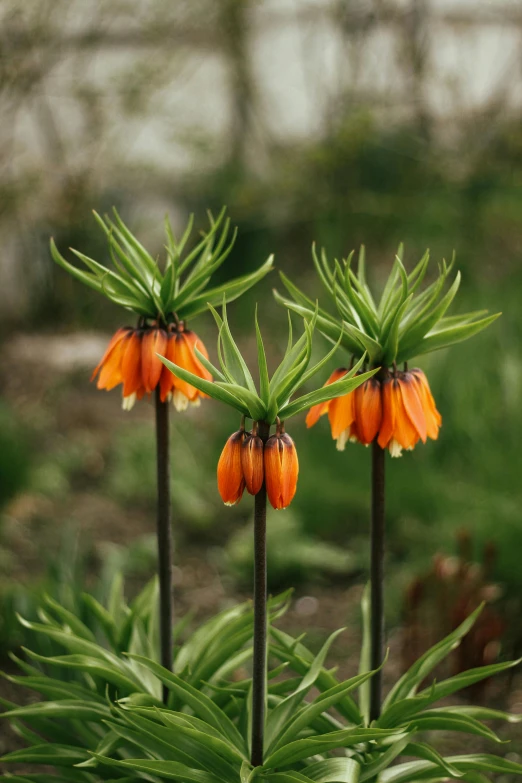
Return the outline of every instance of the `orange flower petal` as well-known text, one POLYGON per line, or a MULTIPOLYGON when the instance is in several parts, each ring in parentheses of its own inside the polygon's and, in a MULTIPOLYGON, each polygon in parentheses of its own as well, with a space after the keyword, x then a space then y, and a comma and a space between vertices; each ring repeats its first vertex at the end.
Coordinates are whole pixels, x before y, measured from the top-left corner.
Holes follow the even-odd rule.
POLYGON ((145 331, 142 341, 142 362, 141 366, 142 374, 142 383, 147 393, 152 392, 159 383, 163 367, 164 366, 156 354, 164 355, 167 344, 167 334, 163 329, 156 328, 145 331))
POLYGON ((229 437, 224 447, 219 460, 217 470, 217 475, 218 489, 222 499, 226 505, 235 505, 241 498, 245 487, 245 483, 241 463, 241 455, 242 445, 245 434, 243 431, 237 431, 229 437))
POLYGON ((418 392, 417 386, 411 373, 405 372, 398 379, 402 397, 402 401, 407 414, 411 423, 424 443, 426 442, 427 432, 426 418, 424 412, 418 392))
MULTIPOLYGON (((205 347, 195 333, 188 331, 176 333, 175 344, 175 357, 173 360, 177 365, 204 379, 211 381, 212 377, 194 353, 194 345, 205 356, 207 355, 205 347)), ((186 397, 189 401, 193 401, 198 397, 205 397, 207 396, 190 384, 178 378, 174 377, 173 387, 186 397)))
POLYGON ((355 419, 354 392, 349 392, 348 394, 332 399, 329 406, 328 414, 331 430, 332 438, 336 440, 354 423, 355 419))
POLYGON ((382 382, 382 420, 378 437, 378 443, 381 448, 386 448, 394 436, 396 419, 396 396, 393 390, 394 379, 388 378, 382 382))
POLYGON ((243 442, 241 450, 241 461, 242 469, 247 491, 252 495, 256 495, 262 488, 264 477, 263 442, 259 436, 248 433, 243 442))
POLYGON ((436 407, 436 405, 430 389, 428 381, 422 370, 415 368, 411 372, 416 384, 426 420, 427 430, 428 437, 435 440, 438 438, 438 432, 442 422, 442 418, 436 407))
POLYGON ((264 456, 265 481, 268 498, 273 508, 277 510, 287 507, 295 496, 299 467, 297 453, 294 442, 287 433, 272 435, 265 444, 264 456))
POLYGON ((411 421, 408 414, 402 397, 400 380, 394 379, 393 393, 396 398, 396 411, 395 428, 393 438, 403 449, 412 449, 419 439, 419 435, 417 430, 411 421))
POLYGON ((123 382, 123 396, 127 397, 135 394, 142 384, 141 365, 142 333, 134 330, 126 339, 124 346, 121 367, 123 382))
POLYGON ((124 327, 117 330, 116 332, 112 337, 106 350, 102 358, 97 366, 94 370, 91 376, 91 382, 93 381, 98 373, 109 357, 109 356, 118 343, 132 331, 131 327, 124 327))
POLYGON ((281 508, 282 499, 281 495, 282 483, 281 456, 282 446, 280 439, 277 435, 272 435, 267 441, 264 448, 264 463, 265 481, 268 498, 273 508, 277 509, 281 508))
MULTIPOLYGON (((174 376, 170 370, 164 365, 163 365, 160 378, 160 398, 162 402, 166 401, 170 394, 174 385, 174 376)), ((170 361, 175 362, 175 335, 169 333, 164 356, 170 361)))
MULTIPOLYGON (((305 420, 307 428, 314 426, 322 415, 323 415, 328 411, 331 401, 330 399, 328 401, 312 406, 309 411, 305 420)), ((331 375, 324 385, 327 386, 343 377, 348 371, 344 368, 337 368, 331 375)))
POLYGON ((102 367, 97 382, 97 389, 103 389, 110 390, 119 384, 122 383, 123 379, 121 367, 122 363, 122 359, 125 347, 125 342, 123 338, 117 342, 113 347, 102 367))
POLYGON ((355 390, 354 395, 355 417, 355 427, 357 439, 365 445, 371 444, 378 432, 381 425, 382 415, 381 385, 378 380, 371 378, 355 390))
POLYGON ((296 492, 299 469, 297 453, 294 442, 286 432, 281 435, 281 440, 283 444, 282 461, 281 467, 282 475, 281 498, 281 508, 286 508, 291 502, 296 492))

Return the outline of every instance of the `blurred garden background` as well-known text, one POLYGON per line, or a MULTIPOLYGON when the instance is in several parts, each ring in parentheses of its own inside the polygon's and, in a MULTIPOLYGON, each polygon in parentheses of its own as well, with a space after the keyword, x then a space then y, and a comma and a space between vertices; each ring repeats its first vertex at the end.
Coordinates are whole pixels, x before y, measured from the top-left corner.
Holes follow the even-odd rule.
MULTIPOLYGON (((521 654, 522 436, 522 8, 517 0, 87 0, 2 0, 0 7, 0 242, 0 656, 25 640, 14 612, 32 613, 36 598, 46 590, 73 607, 82 588, 101 595, 115 570, 124 569, 130 591, 155 572, 153 407, 145 402, 123 413, 119 391, 99 392, 88 380, 113 330, 121 324, 121 312, 54 265, 48 252, 50 235, 67 258, 69 245, 107 264, 106 241, 90 212, 116 209, 153 255, 162 253, 164 214, 180 229, 193 211, 199 228, 225 204, 240 234, 220 280, 253 270, 273 251, 277 269, 229 309, 230 321, 243 351, 254 358, 253 311, 256 301, 272 364, 284 347, 287 314, 272 300, 280 269, 321 300, 309 252, 313 240, 335 258, 365 243, 371 283, 378 289, 402 241, 408 270, 429 247, 434 266, 455 252, 463 277, 459 307, 503 312, 503 317, 480 337, 422 361, 444 421, 439 440, 388 463, 388 615, 397 663, 453 627, 455 607, 486 598, 490 603, 485 638, 493 657, 521 654)), ((311 432, 299 416, 290 431, 299 451, 301 478, 292 509, 269 514, 269 574, 271 591, 294 585, 297 599, 290 617, 309 624, 312 636, 348 623, 347 651, 358 647, 357 604, 368 568, 368 452, 353 446, 338 454, 324 420, 311 432)), ((250 591, 252 502, 225 509, 216 489, 215 468, 223 443, 239 422, 211 400, 198 409, 172 416, 174 530, 176 546, 175 600, 179 613, 192 609, 203 616, 250 591)), ((216 332, 210 315, 194 322, 214 360, 216 332)), ((321 380, 349 359, 340 352, 321 380)), ((510 696, 522 712, 521 685, 510 696)), ((316 353, 325 352, 323 337, 316 335, 316 353)))

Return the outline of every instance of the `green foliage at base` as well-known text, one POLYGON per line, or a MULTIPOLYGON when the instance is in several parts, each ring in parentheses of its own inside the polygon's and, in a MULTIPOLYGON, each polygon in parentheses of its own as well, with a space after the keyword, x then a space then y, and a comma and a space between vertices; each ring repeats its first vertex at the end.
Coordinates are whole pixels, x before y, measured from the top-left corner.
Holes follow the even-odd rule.
MULTIPOLYGON (((424 655, 396 683, 385 700, 379 720, 368 722, 368 687, 374 673, 364 665, 366 642, 363 646, 359 675, 340 682, 325 663, 330 647, 342 630, 331 635, 316 656, 300 641, 277 629, 274 623, 287 606, 288 594, 270 601, 270 655, 264 766, 253 768, 250 763, 250 731, 252 715, 252 682, 246 672, 252 653, 252 608, 248 603, 233 607, 213 617, 177 646, 172 673, 157 663, 157 584, 153 580, 129 607, 123 599, 121 578, 116 580, 107 607, 85 593, 84 602, 94 621, 90 627, 50 598, 41 607, 39 624, 21 621, 63 648, 66 654, 45 656, 26 650, 24 660, 14 657, 24 674, 8 678, 39 693, 44 699, 21 707, 3 700, 4 716, 28 745, 1 758, 2 763, 46 765, 57 771, 8 776, 13 781, 96 783, 101 780, 174 780, 183 783, 248 783, 255 780, 279 783, 354 783, 377 780, 381 783, 405 783, 418 780, 462 779, 472 783, 485 781, 482 773, 522 774, 522 765, 493 754, 468 754, 443 758, 426 740, 426 732, 456 731, 500 742, 499 736, 482 721, 519 721, 522 716, 471 706, 437 706, 439 701, 474 683, 514 666, 517 662, 505 662, 476 669, 424 686, 435 668, 471 628, 480 610, 424 655), (161 702, 162 684, 168 686, 168 704, 161 702)), ((184 634, 183 626, 176 627, 176 640, 184 634)), ((368 614, 363 603, 367 643, 368 614)))

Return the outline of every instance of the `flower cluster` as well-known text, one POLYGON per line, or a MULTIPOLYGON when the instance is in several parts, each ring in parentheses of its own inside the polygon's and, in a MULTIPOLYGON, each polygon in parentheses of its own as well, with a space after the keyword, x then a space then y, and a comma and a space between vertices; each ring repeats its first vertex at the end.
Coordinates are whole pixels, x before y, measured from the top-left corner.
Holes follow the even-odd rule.
POLYGON ((87 269, 80 269, 65 259, 51 239, 51 252, 55 262, 83 283, 107 297, 110 301, 139 316, 138 328, 124 327, 116 332, 93 375, 93 380, 99 373, 98 388, 108 390, 123 383, 123 408, 130 411, 135 402, 159 387, 162 402, 172 399, 177 410, 185 410, 189 404, 199 404, 201 397, 208 396, 186 380, 175 378, 160 364, 157 354, 165 356, 174 363, 207 382, 211 382, 212 374, 203 363, 208 357, 205 347, 195 334, 186 327, 187 320, 207 310, 209 304, 233 301, 265 276, 272 268, 272 256, 255 271, 214 287, 208 287, 212 277, 231 252, 236 232, 228 239, 230 224, 223 209, 215 220, 210 214, 210 226, 193 248, 187 251, 193 224, 192 217, 181 239, 176 239, 169 221, 165 220, 166 256, 163 263, 148 252, 132 233, 114 209, 114 218, 94 216, 107 237, 112 269, 71 248, 72 252, 87 269))
POLYGON ((195 333, 185 328, 183 322, 170 324, 165 329, 156 322, 149 326, 142 324, 137 328, 127 327, 120 328, 113 336, 104 355, 92 374, 91 381, 98 377, 97 388, 110 390, 122 383, 123 410, 131 410, 135 402, 159 388, 161 402, 172 401, 177 411, 185 410, 189 404, 196 406, 200 404, 200 398, 208 396, 185 381, 175 377, 162 363, 157 354, 163 355, 180 366, 206 380, 211 381, 211 375, 195 354, 196 345, 201 354, 208 358, 205 347, 195 333))
POLYGON ((246 487, 249 494, 256 495, 262 489, 264 481, 269 501, 274 509, 284 509, 291 503, 296 491, 299 467, 297 453, 294 442, 284 430, 284 424, 278 424, 275 433, 264 442, 258 433, 258 422, 253 422, 252 432, 246 432, 243 426, 229 437, 222 451, 217 468, 218 490, 225 504, 231 506, 239 502, 246 487))
MULTIPOLYGON (((387 448, 393 457, 401 456, 403 449, 412 450, 420 439, 424 443, 428 437, 436 441, 441 423, 441 417, 437 409, 426 377, 422 370, 417 368, 410 370, 394 371, 381 379, 373 376, 353 391, 310 408, 306 420, 307 426, 312 427, 324 413, 328 413, 332 436, 337 443, 337 450, 344 450, 347 441, 356 442, 368 445, 376 438, 381 448, 387 448)), ((333 383, 346 374, 347 370, 341 367, 331 375, 326 385, 333 383)))

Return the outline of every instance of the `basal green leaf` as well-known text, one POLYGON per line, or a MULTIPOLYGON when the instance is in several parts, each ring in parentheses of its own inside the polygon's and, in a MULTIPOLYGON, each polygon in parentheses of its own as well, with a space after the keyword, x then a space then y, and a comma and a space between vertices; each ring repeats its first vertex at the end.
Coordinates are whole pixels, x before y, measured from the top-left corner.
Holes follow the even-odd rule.
POLYGON ((60 767, 74 767, 76 764, 86 760, 89 756, 88 752, 82 748, 54 743, 47 743, 27 748, 17 750, 7 754, 0 758, 0 762, 5 763, 22 763, 47 764, 60 767))
POLYGON ((231 782, 205 771, 190 768, 175 761, 171 761, 147 759, 137 759, 117 760, 97 755, 96 757, 100 763, 127 769, 132 770, 136 773, 149 773, 161 778, 179 781, 181 783, 231 783, 231 782))
POLYGON ((412 696, 416 693, 418 687, 433 669, 454 649, 459 645, 462 638, 470 631, 483 608, 482 604, 453 631, 419 657, 411 667, 397 682, 390 691, 383 704, 383 713, 396 702, 404 698, 412 696))
POLYGON ((306 767, 306 776, 317 783, 358 783, 360 772, 360 766, 354 759, 346 758, 332 758, 320 761, 306 767))

